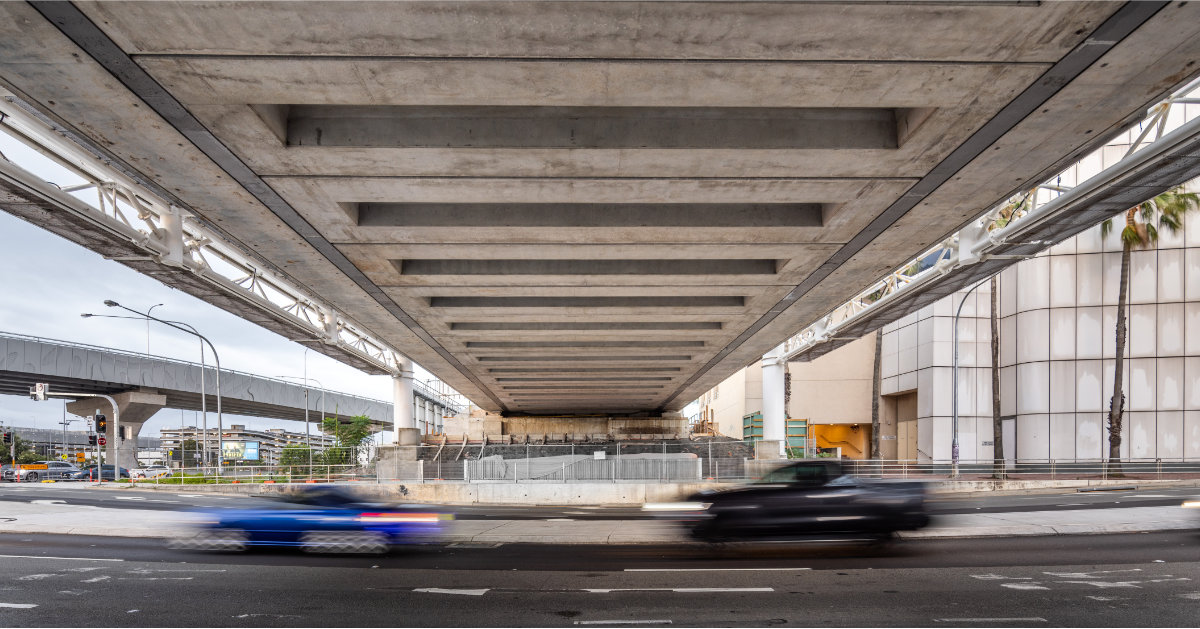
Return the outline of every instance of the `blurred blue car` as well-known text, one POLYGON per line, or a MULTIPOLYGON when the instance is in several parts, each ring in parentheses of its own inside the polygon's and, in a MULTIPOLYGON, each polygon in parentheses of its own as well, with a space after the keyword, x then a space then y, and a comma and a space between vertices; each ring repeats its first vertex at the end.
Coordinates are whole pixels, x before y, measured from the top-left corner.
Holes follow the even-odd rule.
POLYGON ((385 505, 363 501, 352 493, 339 487, 324 486, 304 489, 281 498, 278 506, 264 508, 207 510, 195 512, 199 519, 190 533, 171 539, 168 544, 172 548, 187 550, 241 551, 254 547, 292 547, 315 553, 385 553, 397 545, 438 541, 445 524, 454 517, 428 505, 385 505))

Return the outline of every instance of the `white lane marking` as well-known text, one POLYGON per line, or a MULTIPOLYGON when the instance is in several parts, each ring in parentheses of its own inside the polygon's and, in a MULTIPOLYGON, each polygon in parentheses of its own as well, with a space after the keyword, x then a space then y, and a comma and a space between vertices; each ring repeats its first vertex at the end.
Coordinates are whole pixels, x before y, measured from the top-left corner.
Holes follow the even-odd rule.
POLYGON ((222 569, 160 569, 140 568, 127 571, 131 574, 147 574, 168 572, 225 572, 228 570, 222 569))
POLYGON ((973 578, 981 580, 1031 580, 1033 577, 1009 577, 1002 575, 991 573, 987 574, 975 575, 969 575, 973 578))
POLYGON ((1029 583, 1002 583, 1001 586, 1006 588, 1020 590, 1049 590, 1050 588, 1031 582, 1029 583))
POLYGON ((627 568, 623 570, 626 572, 698 572, 721 571, 793 571, 812 570, 812 568, 806 567, 788 567, 784 568, 627 568))
POLYGON ((1046 619, 1038 617, 1019 617, 1017 618, 955 618, 933 619, 935 622, 958 623, 1003 623, 1008 622, 1017 623, 1048 622, 1046 619))
POLYGON ((33 574, 16 578, 18 580, 40 580, 58 576, 62 576, 57 574, 33 574))
POLYGON ((1194 593, 1190 593, 1178 594, 1179 597, 1191 600, 1200 600, 1200 592, 1196 592, 1194 593))
POLYGON ((118 577, 118 580, 193 580, 195 577, 118 577))
POLYGON ((88 590, 64 590, 57 593, 60 594, 71 595, 78 596, 84 594, 88 592, 88 590))
POLYGON ((1091 585, 1102 589, 1115 588, 1131 588, 1140 589, 1141 585, 1137 585, 1140 581, 1115 582, 1101 581, 1071 580, 1064 580, 1057 583, 1072 584, 1080 584, 1091 585))
POLYGON ((481 596, 490 590, 488 589, 455 589, 433 588, 418 588, 413 590, 416 592, 446 594, 477 596, 481 596))
POLYGON ((33 608, 39 606, 36 604, 12 603, 4 603, 0 602, 0 608, 5 608, 28 609, 33 608))
POLYGON ((190 494, 177 494, 178 497, 192 498, 196 498, 203 497, 202 495, 190 494))
POLYGON ((94 583, 103 581, 108 580, 113 577, 105 575, 104 576, 100 576, 89 579, 82 580, 81 583, 94 583))
POLYGON ((769 587, 758 587, 756 588, 624 588, 602 589, 584 589, 581 591, 592 593, 638 592, 665 592, 688 593, 710 593, 753 592, 774 592, 775 590, 769 587))
POLYGON ((143 497, 120 496, 116 496, 115 499, 120 500, 125 500, 142 501, 147 499, 143 497))
POLYGON ((29 500, 30 504, 45 505, 66 505, 65 501, 56 499, 38 499, 36 500, 29 500))
POLYGON ((1086 596, 1086 598, 1102 602, 1110 602, 1124 600, 1129 600, 1128 598, 1124 597, 1093 596, 1086 596))
POLYGON ((1137 572, 1141 572, 1142 569, 1135 568, 1133 569, 1105 570, 1086 572, 1056 572, 1044 571, 1043 574, 1059 578, 1088 579, 1108 578, 1106 575, 1118 573, 1137 572))
POLYGON ((250 613, 246 614, 241 614, 232 617, 237 618, 254 618, 258 617, 279 618, 299 618, 302 616, 296 615, 266 614, 261 613, 250 613))
POLYGON ((44 559, 65 560, 88 561, 108 561, 121 562, 126 561, 123 559, 115 558, 90 558, 68 557, 46 556, 9 555, 0 555, 0 558, 23 558, 44 559))
POLYGON ((543 521, 550 522, 572 522, 576 520, 569 518, 548 518, 543 521))
POLYGON ((649 625, 653 624, 664 625, 670 625, 674 623, 670 620, 595 620, 593 621, 575 621, 574 625, 649 625))

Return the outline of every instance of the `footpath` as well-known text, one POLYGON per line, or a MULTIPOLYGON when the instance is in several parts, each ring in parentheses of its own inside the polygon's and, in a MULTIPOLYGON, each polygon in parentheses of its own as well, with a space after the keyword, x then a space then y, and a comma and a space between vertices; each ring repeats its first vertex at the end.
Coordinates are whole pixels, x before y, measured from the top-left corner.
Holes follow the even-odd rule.
MULTIPOLYGON (((1035 535, 1074 535, 1200 529, 1200 509, 1186 509, 1179 506, 1070 509, 936 515, 930 527, 917 531, 901 532, 900 537, 910 539, 998 537, 1035 535)), ((645 519, 601 520, 561 517, 540 520, 456 519, 446 529, 443 542, 454 543, 648 544, 690 543, 674 522, 645 519)), ((201 515, 184 511, 113 508, 65 504, 50 500, 37 500, 30 502, 0 502, 0 533, 56 533, 151 538, 166 538, 184 530, 201 515)), ((172 494, 189 495, 193 488, 184 486, 172 489, 160 488, 158 493, 166 497, 172 494)), ((126 490, 114 488, 103 491, 121 494, 126 490)))

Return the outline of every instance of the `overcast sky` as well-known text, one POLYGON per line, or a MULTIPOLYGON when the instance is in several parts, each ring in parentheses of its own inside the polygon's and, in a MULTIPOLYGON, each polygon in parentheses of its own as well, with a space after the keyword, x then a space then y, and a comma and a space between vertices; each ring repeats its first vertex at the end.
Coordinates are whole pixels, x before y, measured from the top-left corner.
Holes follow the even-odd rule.
MULTIPOLYGON (((23 334, 145 353, 148 335, 151 354, 199 362, 199 342, 195 337, 152 322, 149 333, 143 321, 79 317, 81 313, 128 314, 102 304, 107 298, 139 311, 161 303, 153 312, 155 317, 189 323, 212 341, 220 356, 222 367, 270 377, 303 375, 305 347, 99 255, 0 210, 0 289, 7 299, 0 300, 0 332, 23 334)), ((307 353, 307 374, 332 390, 390 401, 393 392, 390 376, 370 376, 312 350, 307 353)), ((60 429, 63 403, 59 401, 34 402, 26 397, 0 395, 0 424, 60 429)), ((164 408, 145 424, 142 435, 153 436, 163 427, 194 424, 193 413, 164 408)), ((303 422, 226 415, 225 423, 242 423, 255 428, 281 427, 303 432, 303 422)), ((31 152, 0 132, 0 152, 19 165, 38 163, 31 152)), ((419 380, 431 377, 422 369, 417 370, 419 380)), ((215 414, 210 411, 210 425, 215 425, 215 414)))

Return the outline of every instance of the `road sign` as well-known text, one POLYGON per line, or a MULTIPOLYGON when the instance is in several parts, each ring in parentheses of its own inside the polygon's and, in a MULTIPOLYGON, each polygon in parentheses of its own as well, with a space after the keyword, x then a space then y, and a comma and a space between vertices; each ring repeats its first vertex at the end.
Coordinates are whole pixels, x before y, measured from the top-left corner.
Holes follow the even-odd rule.
POLYGON ((36 383, 30 390, 30 397, 35 400, 44 401, 47 399, 48 385, 47 383, 36 383))
POLYGON ((82 452, 78 452, 75 454, 75 458, 77 462, 83 462, 85 459, 85 454, 82 452))
POLYGON ((66 460, 68 459, 68 455, 64 453, 65 454, 61 454, 60 457, 62 460, 66 460))
POLYGON ((106 445, 106 437, 104 436, 99 436, 98 439, 98 443, 101 447, 102 446, 106 445))

